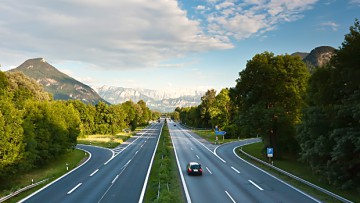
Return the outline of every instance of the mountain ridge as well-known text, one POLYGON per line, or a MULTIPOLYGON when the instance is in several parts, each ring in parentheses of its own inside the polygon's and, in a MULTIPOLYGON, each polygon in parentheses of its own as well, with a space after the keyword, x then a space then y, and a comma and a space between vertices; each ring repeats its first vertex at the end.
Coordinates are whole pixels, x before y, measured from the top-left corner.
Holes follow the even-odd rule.
POLYGON ((85 84, 80 82, 73 78, 63 73, 48 63, 46 61, 44 58, 32 58, 34 59, 29 59, 24 62, 16 68, 7 71, 14 72, 18 71, 23 73, 27 76, 33 79, 43 86, 44 90, 52 94, 55 100, 80 100, 86 103, 90 103, 95 104, 100 101, 107 102, 99 96, 91 87, 85 84))

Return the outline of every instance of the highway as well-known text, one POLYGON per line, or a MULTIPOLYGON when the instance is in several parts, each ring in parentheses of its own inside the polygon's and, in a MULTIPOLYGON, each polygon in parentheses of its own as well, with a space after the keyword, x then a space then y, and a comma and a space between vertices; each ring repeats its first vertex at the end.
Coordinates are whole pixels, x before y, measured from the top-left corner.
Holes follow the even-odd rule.
POLYGON ((20 202, 63 202, 61 203, 74 202, 94 203, 103 202, 138 202, 142 200, 145 190, 150 168, 157 145, 163 124, 163 120, 161 123, 154 123, 149 126, 125 142, 115 149, 111 150, 94 146, 78 145, 77 147, 85 150, 91 154, 91 158, 83 165, 55 182, 25 198, 20 202))
POLYGON ((176 123, 169 122, 168 124, 180 168, 179 172, 183 174, 183 184, 187 201, 196 203, 207 202, 207 203, 246 202, 256 203, 289 202, 295 203, 320 202, 312 197, 291 186, 250 164, 236 156, 233 149, 248 142, 256 142, 260 140, 252 139, 222 145, 219 147, 208 142, 196 135, 178 125, 173 125, 176 123), (203 170, 203 176, 188 176, 186 172, 186 164, 191 161, 201 163, 203 170))

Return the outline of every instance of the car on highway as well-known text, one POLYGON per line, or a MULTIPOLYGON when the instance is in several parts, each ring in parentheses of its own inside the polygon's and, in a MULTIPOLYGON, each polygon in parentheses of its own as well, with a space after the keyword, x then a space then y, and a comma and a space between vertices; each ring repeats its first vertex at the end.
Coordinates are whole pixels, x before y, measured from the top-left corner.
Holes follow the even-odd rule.
POLYGON ((173 125, 176 126, 176 124, 173 125))
POLYGON ((200 164, 196 162, 189 162, 187 165, 186 170, 189 176, 190 175, 202 175, 202 169, 201 164, 200 164))

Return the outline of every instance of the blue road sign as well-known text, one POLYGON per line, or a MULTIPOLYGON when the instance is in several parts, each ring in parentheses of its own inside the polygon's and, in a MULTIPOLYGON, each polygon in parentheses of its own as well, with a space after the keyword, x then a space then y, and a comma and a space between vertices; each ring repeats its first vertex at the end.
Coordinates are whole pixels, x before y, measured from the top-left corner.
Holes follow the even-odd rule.
POLYGON ((273 157, 273 148, 267 148, 267 156, 269 157, 273 157))
POLYGON ((225 135, 227 133, 224 131, 215 131, 215 135, 225 135))

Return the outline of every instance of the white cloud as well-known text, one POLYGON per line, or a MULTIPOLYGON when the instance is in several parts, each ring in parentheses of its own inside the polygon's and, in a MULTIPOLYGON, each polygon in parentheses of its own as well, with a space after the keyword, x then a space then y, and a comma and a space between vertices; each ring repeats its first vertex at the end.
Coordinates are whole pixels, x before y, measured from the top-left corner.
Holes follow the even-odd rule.
POLYGON ((337 31, 339 26, 339 25, 334 22, 332 22, 328 21, 330 22, 325 22, 320 25, 324 28, 328 27, 334 31, 337 31))
POLYGON ((353 4, 358 4, 360 7, 360 0, 351 0, 350 3, 353 4))
POLYGON ((225 32, 227 36, 240 40, 256 35, 260 35, 271 30, 274 30, 281 23, 294 21, 302 18, 302 12, 310 9, 319 0, 246 0, 239 3, 235 1, 226 0, 224 1, 219 1, 215 4, 211 3, 207 6, 212 7, 212 12, 207 12, 206 18, 208 23, 207 28, 208 33, 223 35, 225 32))
POLYGON ((196 8, 196 10, 205 10, 207 8, 203 5, 198 5, 196 8))
MULTIPOLYGON (((221 42, 222 38, 209 36, 201 30, 199 22, 186 17, 187 13, 179 8, 176 0, 154 0, 150 1, 142 0, 105 0, 101 1, 95 0, 79 0, 75 1, 69 0, 48 1, 38 0, 21 0, 15 1, 5 0, 1 2, 0 11, 1 15, 0 24, 0 55, 5 56, 11 53, 29 58, 34 57, 42 57, 54 60, 63 60, 80 61, 106 69, 119 69, 142 68, 158 66, 163 61, 171 58, 184 56, 189 52, 199 52, 217 49, 228 49, 233 47, 229 40, 221 42)), ((17 58, 11 55, 0 62, 13 65, 14 61, 7 58, 17 58)))

